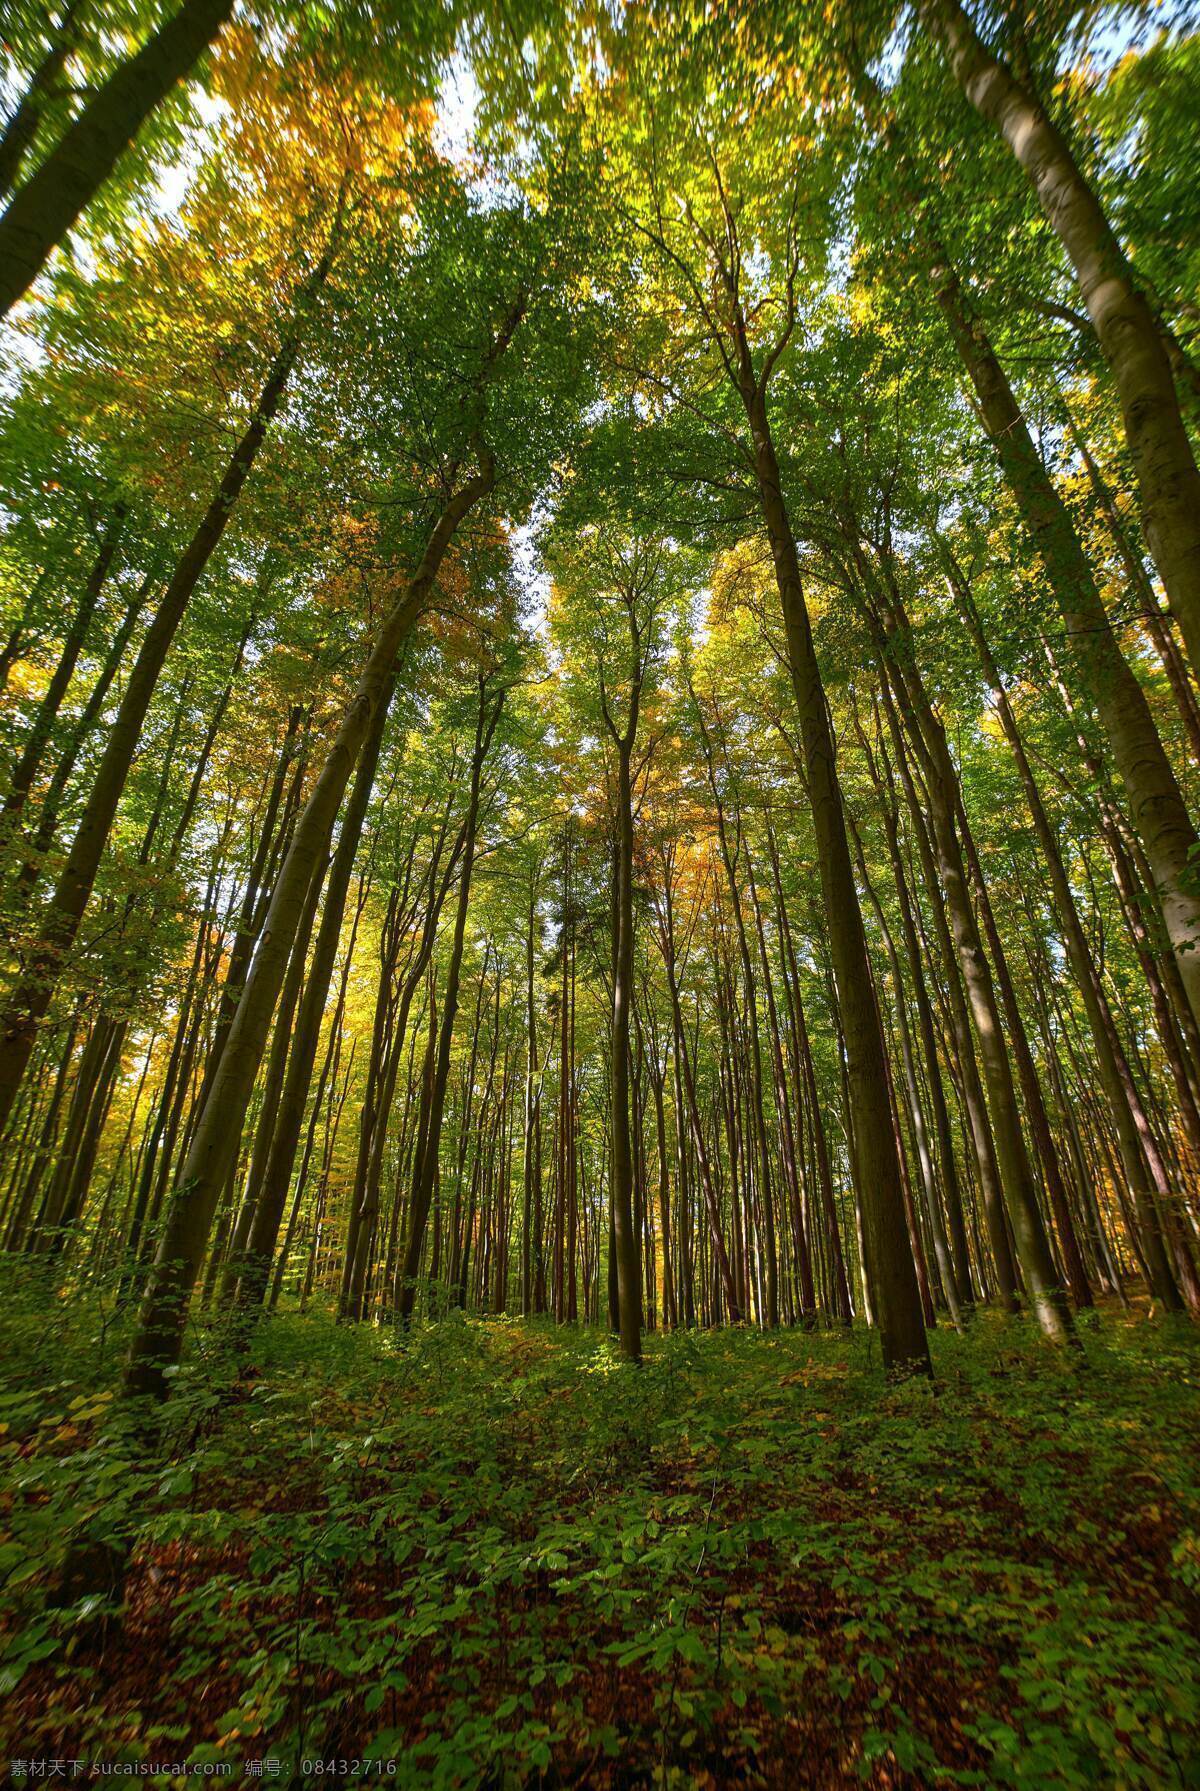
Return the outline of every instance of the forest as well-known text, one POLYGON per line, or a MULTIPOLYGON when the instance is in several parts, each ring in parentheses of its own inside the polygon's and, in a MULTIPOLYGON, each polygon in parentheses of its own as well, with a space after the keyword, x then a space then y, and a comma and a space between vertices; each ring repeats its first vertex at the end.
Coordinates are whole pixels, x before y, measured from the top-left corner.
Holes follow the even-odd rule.
POLYGON ((507 1791, 840 1787, 1191 1787, 1200 1771, 1200 10, 1179 0, 7 0, 0 25, 0 1735, 5 1778, 328 1781, 507 1791))

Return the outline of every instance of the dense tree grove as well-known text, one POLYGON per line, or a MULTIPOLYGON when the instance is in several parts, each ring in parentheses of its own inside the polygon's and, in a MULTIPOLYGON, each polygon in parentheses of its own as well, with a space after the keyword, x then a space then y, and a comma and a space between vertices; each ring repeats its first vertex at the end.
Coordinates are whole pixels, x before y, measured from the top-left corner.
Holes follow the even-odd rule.
MULTIPOLYGON (((1186 6, 985 0, 558 5, 500 0, 17 0, 2 25, 0 491, 0 1223, 6 1288, 50 1349, 58 1318, 98 1310, 121 1351, 95 1432, 136 1491, 118 1523, 66 1522, 46 1610, 125 1596, 157 1495, 134 1465, 184 1454, 183 1388, 244 1386, 283 1325, 371 1329, 395 1361, 470 1335, 462 1315, 590 1327, 651 1379, 674 1333, 738 1327, 819 1351, 878 1349, 884 1395, 917 1399, 942 1346, 1027 1349, 1070 1389, 1107 1332, 1156 1320, 1187 1363, 1200 1310, 1200 30, 1186 6)), ((1126 1764, 1076 1780, 1037 1760, 1008 1778, 994 1735, 958 1782, 1169 1783, 1118 1723, 1126 1764)), ((508 1780, 445 1759, 409 1783, 605 1783, 600 1764, 550 1767, 539 1739, 508 1780)), ((944 1782, 901 1742, 810 1782, 944 1782)), ((686 1775, 664 1721, 659 1755, 618 1783, 726 1783, 686 1775)), ((289 1699, 274 1732, 305 1740, 289 1699)))

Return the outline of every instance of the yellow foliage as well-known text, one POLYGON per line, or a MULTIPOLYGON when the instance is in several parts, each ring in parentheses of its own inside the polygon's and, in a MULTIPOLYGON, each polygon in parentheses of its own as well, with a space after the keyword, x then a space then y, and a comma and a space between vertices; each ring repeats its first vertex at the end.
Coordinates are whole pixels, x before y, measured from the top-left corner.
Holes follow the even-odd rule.
POLYGON ((8 691, 20 698, 38 700, 42 697, 50 681, 51 671, 50 666, 40 666, 30 660, 15 661, 8 674, 8 691))

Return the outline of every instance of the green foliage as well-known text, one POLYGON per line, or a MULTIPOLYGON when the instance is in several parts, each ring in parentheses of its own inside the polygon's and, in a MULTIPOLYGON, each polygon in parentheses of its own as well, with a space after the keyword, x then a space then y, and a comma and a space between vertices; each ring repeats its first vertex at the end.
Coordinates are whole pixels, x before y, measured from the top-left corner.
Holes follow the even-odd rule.
POLYGON ((113 1426, 108 1407, 121 1344, 104 1302, 74 1301, 56 1321, 50 1349, 43 1306, 13 1293, 4 1306, 3 1479, 7 1749, 147 1760, 171 1745, 196 1762, 341 1755, 399 1761, 396 1783, 416 1786, 598 1784, 830 1783, 1071 1786, 1185 1784, 1200 1762, 1200 1651, 1195 1640, 1200 1483, 1200 1364, 1193 1339, 1140 1322, 1089 1334, 1084 1368, 1065 1367, 1019 1331, 980 1319, 968 1340, 937 1334, 937 1386, 883 1387, 870 1334, 682 1334, 654 1339, 642 1371, 624 1369, 607 1340, 510 1321, 449 1318, 408 1338, 284 1316, 261 1335, 258 1360, 229 1398, 220 1335, 207 1335, 178 1383, 158 1446, 113 1426), (122 1614, 98 1590, 62 1591, 63 1562, 80 1540, 134 1547, 122 1614))

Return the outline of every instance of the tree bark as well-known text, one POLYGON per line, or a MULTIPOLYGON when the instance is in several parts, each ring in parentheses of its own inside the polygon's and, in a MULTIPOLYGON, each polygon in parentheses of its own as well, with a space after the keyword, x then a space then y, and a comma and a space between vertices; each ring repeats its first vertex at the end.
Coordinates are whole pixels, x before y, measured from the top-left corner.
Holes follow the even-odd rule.
POLYGON ((178 12, 160 26, 135 55, 118 66, 15 195, 0 221, 0 318, 4 317, 30 286, 50 256, 98 192, 152 113, 189 73, 229 19, 235 0, 184 0, 178 12))
MULTIPOLYGON (((1132 820, 1153 871, 1155 892, 1193 1015, 1200 1019, 1200 899, 1194 891, 1191 867, 1200 843, 1142 688, 1121 653, 1071 518, 1037 451, 1016 398, 978 315, 941 241, 924 192, 893 116, 888 113, 879 89, 860 74, 858 88, 893 153, 902 198, 914 220, 917 255, 977 397, 980 414, 1061 613, 1086 689, 1095 705, 1128 795, 1132 820)), ((1200 493, 1194 509, 1200 527, 1200 493)))
POLYGON ((972 105, 1000 134, 1026 174, 1076 273, 1084 303, 1116 388, 1140 498, 1143 532, 1181 629, 1193 669, 1200 672, 1200 475, 1181 413, 1169 352, 1149 303, 1136 285, 1128 262, 1096 196, 1075 161, 1067 141, 1047 115, 1041 103, 981 41, 959 0, 921 0, 920 16, 945 49, 952 72, 972 105))
POLYGON ((618 741, 617 812, 617 858, 613 910, 613 971, 611 1081, 611 1191, 617 1276, 618 1325, 622 1354, 632 1362, 641 1361, 641 1311, 639 1246, 634 1221, 634 1164, 630 1126, 630 1014, 633 978, 633 829, 630 757, 637 720, 637 706, 632 702, 629 726, 618 741))
POLYGON ((275 1247, 293 1166, 341 929, 350 880, 375 776, 392 693, 389 688, 381 697, 364 743, 330 871, 315 948, 292 1039, 271 1148, 255 1204, 239 1298, 244 1305, 261 1301, 275 1247))
MULTIPOLYGON (((250 420, 233 453, 216 492, 178 564, 145 637, 130 675, 64 868, 53 893, 28 970, 9 999, 0 1026, 0 1127, 5 1123, 33 1048, 39 1023, 48 1010, 66 957, 87 906, 158 678, 190 598, 217 547, 282 399, 299 347, 299 335, 293 331, 282 344, 258 396, 250 420)), ((328 270, 328 253, 309 284, 312 291, 322 284, 328 270)))
POLYGON ((785 504, 763 392, 747 391, 745 396, 752 433, 760 501, 768 534, 787 638, 789 666, 800 719, 803 750, 818 849, 819 868, 846 1053, 870 1282, 885 1365, 890 1372, 929 1371, 928 1345, 904 1209, 900 1167, 891 1126, 884 1049, 870 978, 864 931, 853 874, 826 700, 806 609, 796 547, 785 504))
POLYGON ((463 952, 476 847, 483 767, 500 715, 506 692, 490 698, 484 678, 479 679, 479 705, 463 844, 458 901, 448 965, 424 1147, 417 1157, 410 1204, 409 1227, 397 1304, 401 1324, 409 1324, 413 1312, 424 1236, 436 1180, 455 1018, 457 1013, 463 952))
POLYGON ((10 780, 9 790, 1 812, 8 823, 23 810, 36 777, 63 699, 71 680, 102 590, 119 543, 126 516, 125 506, 117 502, 113 507, 95 559, 65 637, 62 650, 10 780))
POLYGON ((317 862, 327 851, 340 804, 377 708, 390 686, 399 649, 426 602, 458 524, 492 488, 494 472, 486 454, 479 470, 450 497, 430 535, 418 567, 379 628, 359 685, 297 824, 273 894, 256 957, 235 1016, 217 1074, 194 1131, 135 1335, 125 1378, 126 1393, 164 1397, 168 1384, 163 1371, 179 1359, 187 1308, 221 1190, 234 1157, 304 901, 317 862))
POLYGON ((78 15, 82 9, 82 0, 68 0, 54 26, 52 42, 31 75, 29 82, 0 137, 0 200, 7 198, 17 183, 25 157, 37 134, 45 104, 53 95, 53 89, 76 42, 78 33, 78 15))

